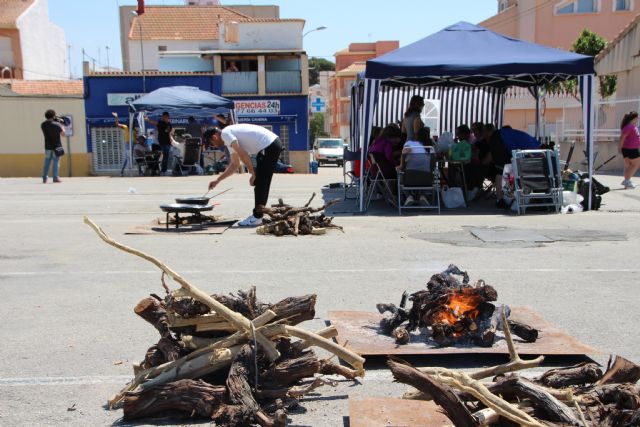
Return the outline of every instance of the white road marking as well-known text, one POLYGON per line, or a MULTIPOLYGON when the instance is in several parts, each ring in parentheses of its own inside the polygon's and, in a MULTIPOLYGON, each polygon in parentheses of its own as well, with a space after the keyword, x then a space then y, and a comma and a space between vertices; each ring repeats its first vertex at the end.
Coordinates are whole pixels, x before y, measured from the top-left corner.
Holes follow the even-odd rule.
POLYGON ((50 385, 54 386, 65 385, 80 385, 103 384, 123 384, 131 380, 134 377, 130 375, 128 376, 121 375, 119 376, 86 376, 64 377, 36 377, 14 378, 0 378, 0 387, 23 386, 35 386, 50 385))
MULTIPOLYGON (((286 270, 282 269, 274 270, 217 270, 213 271, 197 270, 181 270, 180 274, 208 274, 212 273, 219 274, 279 274, 332 273, 338 274, 349 273, 437 273, 442 270, 415 268, 370 268, 336 269, 294 269, 286 270)), ((596 268, 592 269, 578 268, 571 269, 567 268, 520 268, 484 269, 469 269, 474 272, 519 273, 630 273, 639 273, 640 269, 634 268, 629 269, 621 268, 596 268)), ((89 270, 85 271, 79 270, 71 271, 17 271, 0 273, 0 277, 22 277, 61 275, 112 275, 149 274, 161 274, 160 270, 113 270, 105 271, 89 270)))

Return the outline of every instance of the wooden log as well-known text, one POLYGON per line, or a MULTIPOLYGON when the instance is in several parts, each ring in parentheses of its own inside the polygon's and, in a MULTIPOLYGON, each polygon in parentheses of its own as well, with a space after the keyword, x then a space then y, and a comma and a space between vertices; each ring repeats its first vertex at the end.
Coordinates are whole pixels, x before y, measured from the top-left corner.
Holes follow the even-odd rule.
POLYGON ((317 298, 317 294, 310 294, 296 297, 289 297, 267 307, 277 315, 274 320, 286 319, 286 323, 290 325, 296 325, 307 320, 312 320, 315 316, 315 306, 317 298))
POLYGON ((134 311, 136 314, 152 325, 157 329, 162 337, 169 334, 166 311, 160 302, 156 298, 148 297, 142 300, 135 306, 134 311))
POLYGON ((253 357, 252 359, 253 351, 250 345, 247 344, 242 346, 235 358, 230 368, 226 383, 229 397, 231 404, 223 407, 213 417, 214 421, 220 425, 241 426, 253 424, 260 407, 253 397, 249 377, 252 373, 253 357))
POLYGON ((601 385, 615 383, 634 383, 640 380, 640 366, 620 356, 617 355, 612 365, 610 360, 608 368, 602 378, 598 381, 598 385, 601 385))
POLYGON ((493 394, 505 396, 514 396, 522 399, 526 399, 530 400, 537 411, 543 413, 546 420, 577 426, 581 425, 581 421, 577 418, 572 409, 557 399, 541 387, 523 378, 514 375, 507 378, 499 380, 495 386, 490 389, 493 394))
POLYGON ((313 351, 309 350, 299 357, 291 359, 287 359, 271 367, 260 375, 260 383, 269 388, 280 388, 289 386, 304 378, 313 377, 314 374, 320 372, 321 364, 313 351))
POLYGON ((223 402, 227 388, 223 386, 214 386, 200 380, 189 380, 185 379, 144 390, 126 393, 124 400, 124 407, 123 416, 124 420, 131 420, 156 416, 169 412, 178 413, 187 417, 194 417, 211 418, 223 402))
POLYGON ((552 369, 542 374, 536 381, 547 386, 555 388, 561 388, 576 385, 592 384, 598 381, 603 375, 597 363, 585 362, 569 367, 552 369))
MULTIPOLYGON (((186 291, 190 293, 192 297, 204 303, 235 326, 237 330, 250 334, 251 328, 251 324, 248 319, 229 309, 187 281, 181 276, 156 258, 145 253, 117 242, 107 235, 100 227, 87 217, 85 216, 83 221, 87 224, 96 232, 101 239, 112 246, 131 254, 142 258, 154 264, 181 286, 186 291)), ((269 360, 276 360, 279 356, 274 344, 259 333, 256 338, 269 360)))
POLYGON ((449 388, 438 383, 431 377, 421 372, 410 366, 390 360, 389 359, 388 365, 396 381, 411 385, 421 391, 430 394, 438 405, 442 407, 447 417, 453 422, 456 427, 475 427, 478 425, 472 415, 464 405, 449 388))
POLYGON ((512 320, 507 320, 512 333, 516 335, 528 343, 532 343, 536 341, 539 334, 538 330, 530 326, 523 323, 512 320))
POLYGON ((581 397, 586 406, 593 406, 613 404, 619 409, 624 409, 636 411, 640 409, 640 391, 635 383, 624 383, 620 384, 609 384, 599 385, 588 391, 581 397))

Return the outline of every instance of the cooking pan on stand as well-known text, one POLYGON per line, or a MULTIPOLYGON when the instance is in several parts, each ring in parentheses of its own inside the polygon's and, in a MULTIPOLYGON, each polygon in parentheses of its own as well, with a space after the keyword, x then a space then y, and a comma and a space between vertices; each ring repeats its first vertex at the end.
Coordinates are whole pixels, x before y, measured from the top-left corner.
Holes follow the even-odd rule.
POLYGON ((211 199, 220 195, 232 189, 230 188, 212 196, 206 197, 207 192, 204 196, 187 197, 177 198, 175 199, 176 203, 180 204, 197 205, 207 205, 211 199))

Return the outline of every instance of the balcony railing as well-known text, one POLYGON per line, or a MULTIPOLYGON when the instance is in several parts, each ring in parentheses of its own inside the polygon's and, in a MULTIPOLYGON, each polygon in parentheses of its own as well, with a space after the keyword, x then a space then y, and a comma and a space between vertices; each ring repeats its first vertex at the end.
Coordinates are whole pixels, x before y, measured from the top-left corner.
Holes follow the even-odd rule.
POLYGON ((254 94, 258 93, 258 72, 244 72, 241 71, 237 72, 222 72, 222 90, 223 94, 228 93, 241 93, 254 94))
POLYGON ((266 76, 266 93, 300 93, 302 90, 301 77, 301 73, 298 69, 297 71, 267 71, 266 76))

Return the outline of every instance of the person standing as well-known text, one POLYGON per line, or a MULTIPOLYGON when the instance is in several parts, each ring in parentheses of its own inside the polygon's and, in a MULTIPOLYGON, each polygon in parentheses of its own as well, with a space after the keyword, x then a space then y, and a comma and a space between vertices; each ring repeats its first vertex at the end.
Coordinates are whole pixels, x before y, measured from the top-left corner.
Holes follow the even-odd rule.
POLYGON ((254 187, 254 206, 253 213, 244 220, 239 222, 238 226, 256 226, 262 224, 263 210, 267 203, 273 174, 282 149, 282 145, 277 135, 263 127, 251 124, 236 124, 227 126, 222 130, 215 128, 207 130, 204 135, 205 141, 210 143, 217 148, 221 148, 223 145, 229 148, 230 156, 229 164, 225 171, 215 180, 211 181, 208 186, 209 190, 215 188, 220 182, 233 174, 238 168, 240 161, 246 166, 250 174, 249 184, 254 187), (255 170, 251 160, 251 155, 256 155, 256 165, 255 170))
POLYGON ((402 133, 406 135, 406 140, 410 140, 415 141, 417 137, 417 132, 425 126, 421 119, 421 113, 424 106, 424 97, 417 95, 413 95, 410 100, 409 105, 403 117, 401 128, 402 133))
POLYGON ((633 177, 640 167, 640 135, 637 128, 638 122, 638 112, 632 111, 625 115, 621 124, 621 135, 618 150, 623 156, 624 164, 624 178, 621 184, 626 189, 633 189, 637 186, 631 182, 631 178, 633 177))
POLYGON ((113 115, 115 121, 115 125, 120 128, 122 137, 124 154, 124 159, 121 170, 121 176, 124 176, 124 171, 127 165, 130 161, 130 152, 131 148, 130 143, 129 127, 125 124, 119 122, 119 118, 117 112, 112 112, 112 117, 113 115))
POLYGON ((53 183, 59 183, 63 182, 59 178, 59 167, 60 159, 56 154, 55 150, 59 147, 62 147, 61 136, 65 135, 61 120, 56 115, 55 111, 50 109, 45 112, 45 120, 41 125, 41 129, 43 133, 44 137, 45 154, 42 177, 42 182, 46 183, 48 179, 48 174, 50 165, 53 161, 52 169, 53 183))
POLYGON ((161 173, 166 175, 168 162, 172 146, 171 141, 174 130, 170 121, 169 113, 165 111, 162 114, 160 121, 156 121, 146 117, 144 120, 156 126, 157 130, 157 139, 162 151, 161 173))
POLYGON ((186 126, 185 130, 185 134, 189 134, 192 138, 201 138, 202 136, 202 126, 193 116, 189 116, 188 119, 188 123, 186 126))

